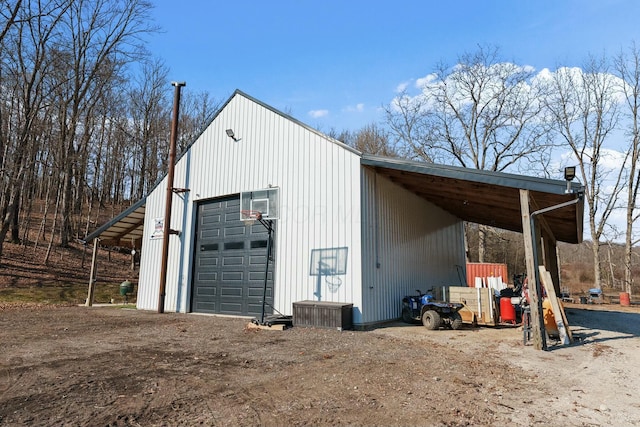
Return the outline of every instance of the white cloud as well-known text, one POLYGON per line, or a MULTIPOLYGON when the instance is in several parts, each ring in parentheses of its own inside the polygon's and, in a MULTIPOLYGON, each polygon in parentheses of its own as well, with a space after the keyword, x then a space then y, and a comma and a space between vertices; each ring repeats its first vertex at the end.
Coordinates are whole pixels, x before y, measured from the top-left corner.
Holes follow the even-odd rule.
POLYGON ((430 85, 435 81, 437 80, 437 75, 434 73, 432 73, 422 78, 418 78, 416 81, 416 87, 420 89, 424 88, 426 86, 430 85))
POLYGON ((601 150, 601 158, 600 163, 606 170, 615 171, 619 170, 623 165, 625 161, 625 153, 620 151, 606 148, 601 150))
POLYGON ((354 106, 348 106, 343 110, 346 112, 363 112, 364 110, 364 103, 359 103, 354 106))
POLYGON ((401 93, 405 91, 410 84, 410 81, 406 81, 401 83, 396 86, 396 93, 401 93))
POLYGON ((320 109, 322 110, 312 110, 308 112, 308 115, 312 117, 313 118, 320 118, 328 116, 329 112, 329 111, 325 109, 320 109))

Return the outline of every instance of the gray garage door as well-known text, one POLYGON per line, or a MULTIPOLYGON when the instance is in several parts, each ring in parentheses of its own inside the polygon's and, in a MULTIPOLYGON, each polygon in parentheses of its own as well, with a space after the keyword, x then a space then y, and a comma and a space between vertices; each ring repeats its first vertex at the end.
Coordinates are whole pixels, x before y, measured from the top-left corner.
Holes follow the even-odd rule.
MULTIPOLYGON (((261 315, 265 275, 268 232, 259 221, 250 226, 240 220, 240 197, 236 195, 203 202, 198 205, 194 261, 194 282, 192 296, 192 312, 257 316, 261 315)), ((265 311, 266 315, 272 313, 271 305, 273 301, 273 278, 274 262, 272 258, 269 263, 265 311)))

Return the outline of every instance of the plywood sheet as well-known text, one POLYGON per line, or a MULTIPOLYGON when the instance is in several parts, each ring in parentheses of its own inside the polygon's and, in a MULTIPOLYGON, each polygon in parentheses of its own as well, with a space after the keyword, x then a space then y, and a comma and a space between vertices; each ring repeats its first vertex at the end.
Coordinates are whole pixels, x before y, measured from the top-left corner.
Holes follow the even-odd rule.
POLYGON ((555 290, 550 272, 547 271, 544 266, 539 266, 540 277, 542 284, 546 290, 547 296, 551 304, 560 338, 563 344, 567 345, 571 343, 571 333, 567 322, 565 313, 560 306, 555 290))

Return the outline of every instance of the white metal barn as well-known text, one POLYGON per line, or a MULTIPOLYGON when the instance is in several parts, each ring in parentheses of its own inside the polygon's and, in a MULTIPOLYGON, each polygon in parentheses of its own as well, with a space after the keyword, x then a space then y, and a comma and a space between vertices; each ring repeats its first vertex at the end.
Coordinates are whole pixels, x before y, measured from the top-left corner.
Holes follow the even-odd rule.
MULTIPOLYGON (((240 193, 278 188, 279 216, 274 222, 273 256, 269 264, 266 299, 268 311, 291 315, 294 302, 307 300, 353 303, 353 324, 357 327, 400 318, 402 296, 437 286, 464 285, 465 253, 463 235, 463 219, 522 232, 519 190, 531 191, 540 207, 568 200, 565 182, 456 168, 364 155, 243 93, 236 90, 206 129, 176 161, 174 187, 189 190, 172 196, 171 228, 180 232, 170 236, 165 305, 166 311, 214 313, 253 316, 260 314, 267 257, 266 230, 260 222, 248 225, 240 219, 240 193), (314 267, 318 254, 338 259, 339 266, 322 275, 314 267)), ((145 198, 86 238, 110 242, 135 240, 141 252, 137 307, 146 310, 158 309, 162 239, 157 237, 159 220, 163 219, 167 185, 165 177, 145 198)), ((576 242, 581 239, 581 207, 570 207, 547 221, 558 240, 576 242)))

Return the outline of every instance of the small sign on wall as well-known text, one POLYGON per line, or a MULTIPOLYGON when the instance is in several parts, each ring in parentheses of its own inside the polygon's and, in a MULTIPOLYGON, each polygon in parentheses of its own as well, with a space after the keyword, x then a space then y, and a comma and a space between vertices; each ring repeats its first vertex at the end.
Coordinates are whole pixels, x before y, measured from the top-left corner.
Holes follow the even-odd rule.
POLYGON ((164 234, 164 218, 154 218, 154 230, 151 235, 150 239, 153 240, 158 239, 162 239, 164 234))

